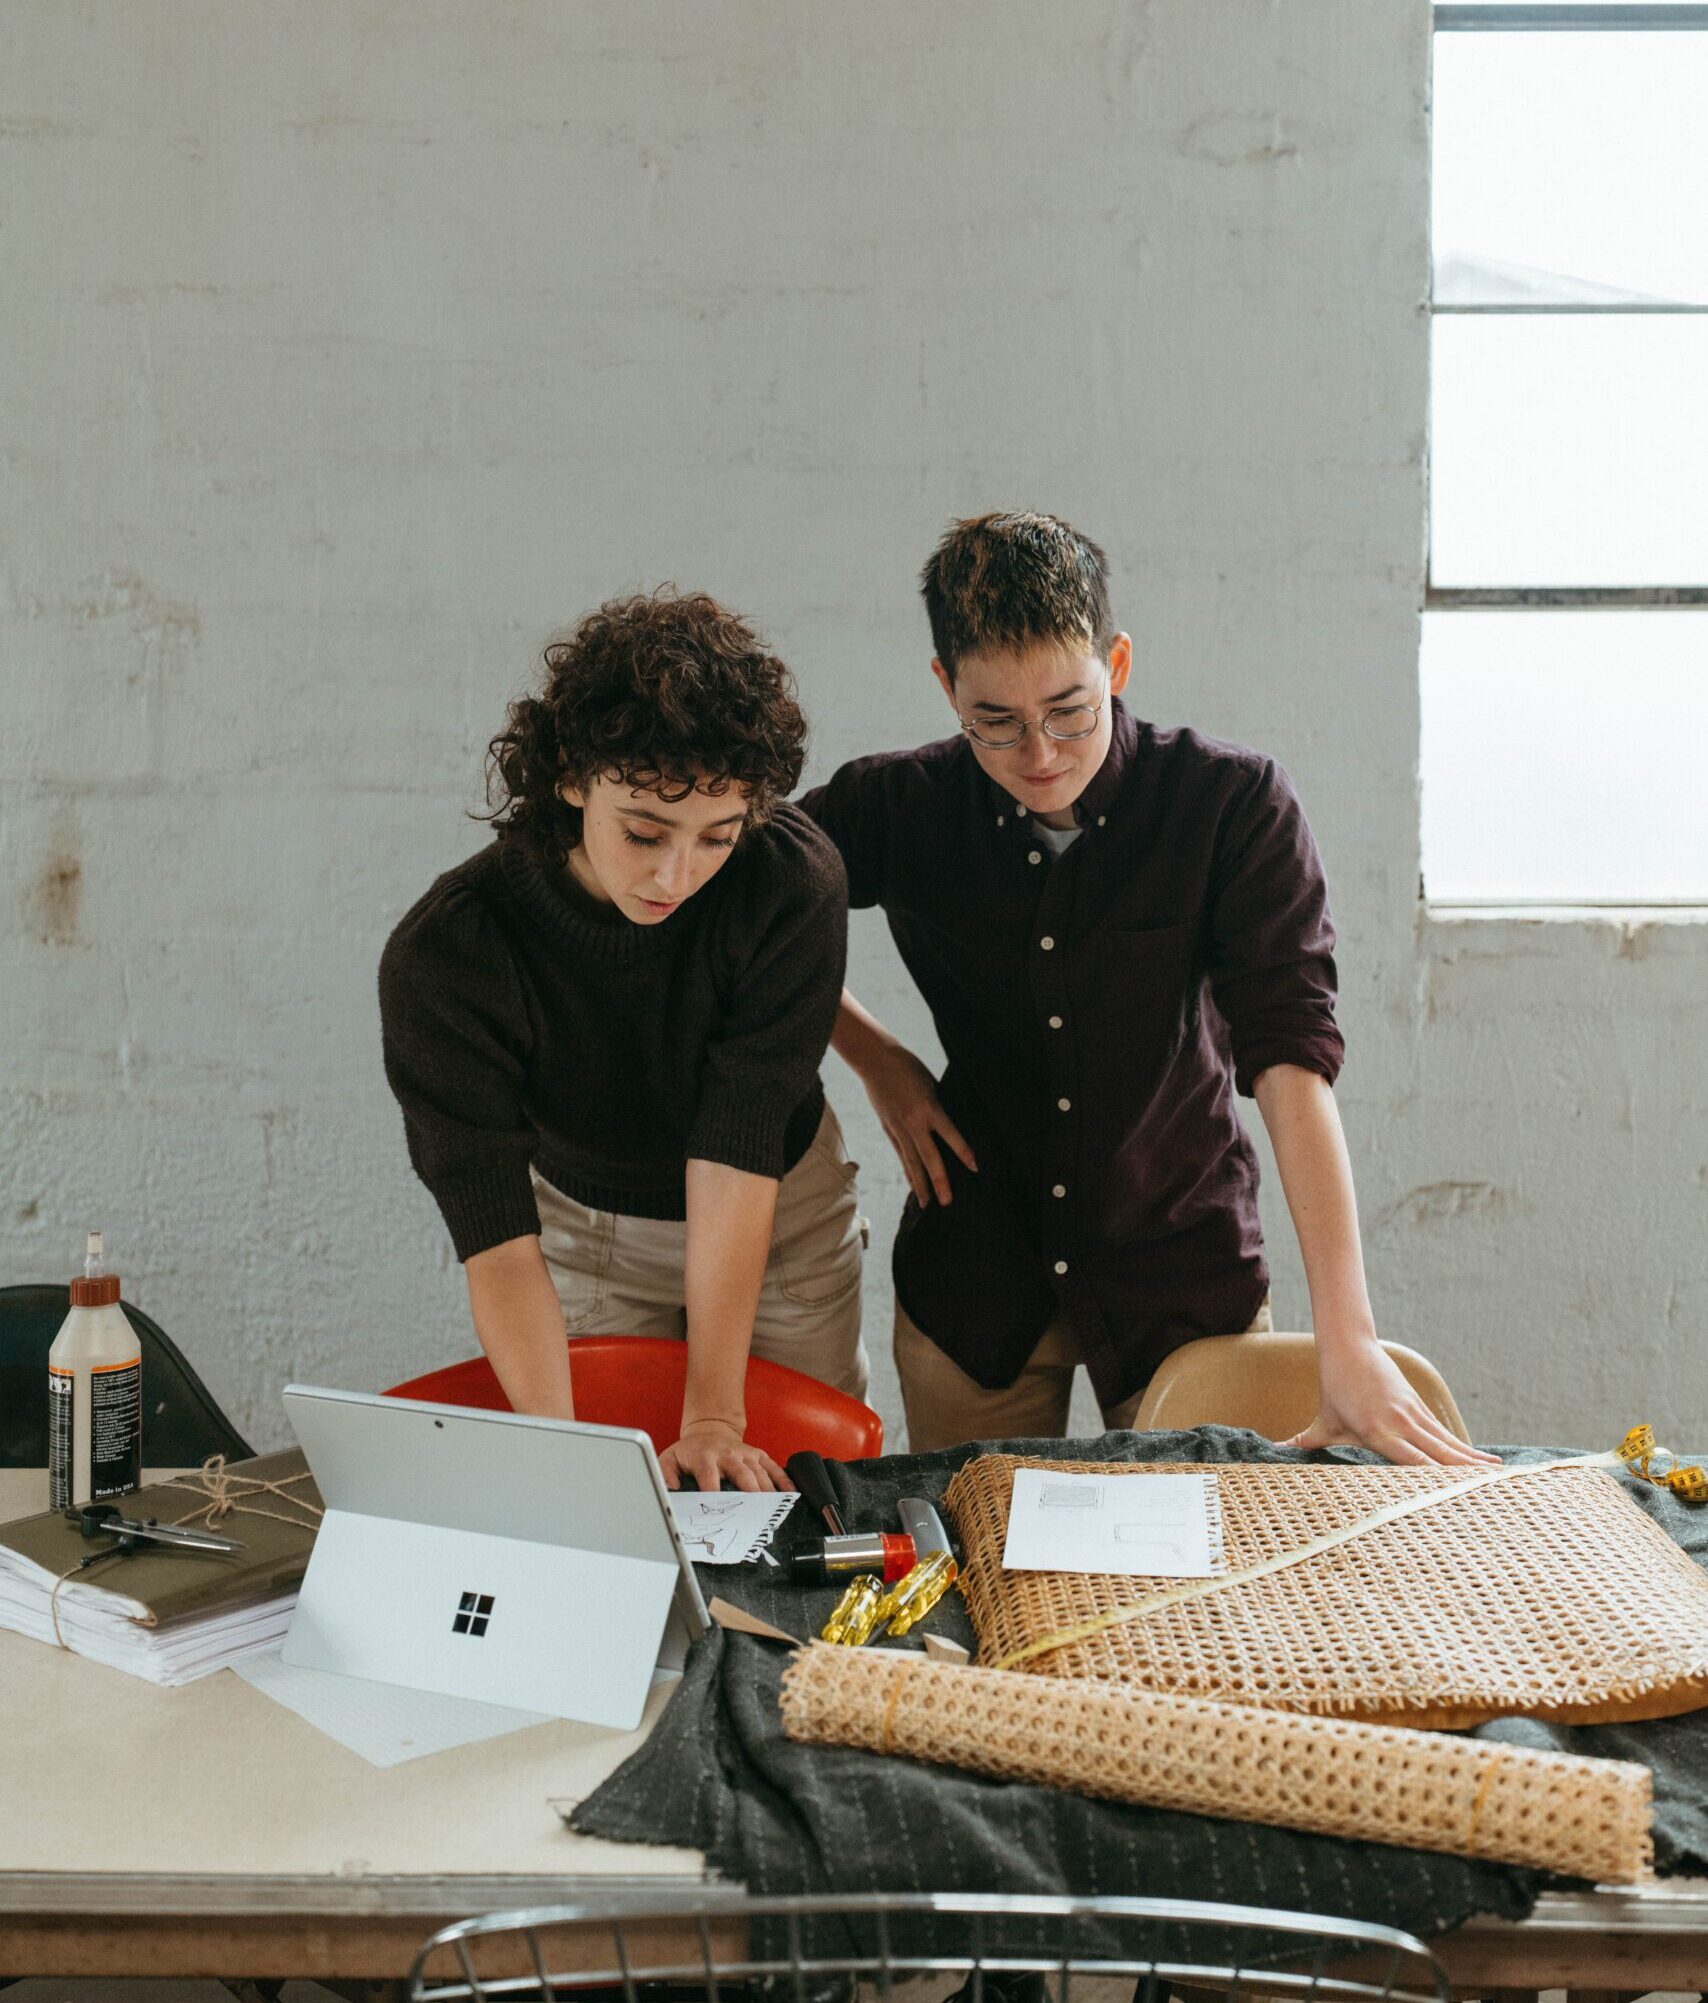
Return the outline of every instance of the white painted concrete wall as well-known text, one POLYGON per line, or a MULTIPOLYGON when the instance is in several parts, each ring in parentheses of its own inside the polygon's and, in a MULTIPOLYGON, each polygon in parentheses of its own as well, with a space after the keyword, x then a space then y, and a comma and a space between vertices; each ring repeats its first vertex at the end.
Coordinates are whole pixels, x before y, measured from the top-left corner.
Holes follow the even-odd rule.
MULTIPOLYGON (((5 1041, 0 1052, 0 1279, 67 1274, 87 1223, 103 1225, 125 1276, 255 1438, 276 1440, 287 1377, 373 1387, 471 1349, 460 1282, 380 1073, 373 971, 385 932, 435 872, 471 849, 481 749, 550 629, 607 594, 674 577, 757 613, 797 669, 818 728, 814 767, 942 729, 912 577, 948 517, 1003 504, 1059 509, 1105 540, 1138 652, 1137 706, 1273 749, 1302 787, 1328 861, 1344 946, 1345 1106, 1383 1324, 1441 1361, 1481 1436, 1598 1444, 1641 1415, 1708 1446, 1701 1328, 1708 1317, 1708 928, 1427 922, 1417 913, 1417 647, 1426 413, 1426 10, 1421 0, 1126 0, 844 7, 383 0, 12 0, 0 15, 0 292, 6 480, 0 506, 5 1041)), ((901 1189, 853 1079, 832 1060, 828 1083, 853 1133, 881 1246, 901 1189)), ((858 987, 898 1028, 928 1035, 879 924, 855 925, 858 987)), ((1308 1308, 1279 1193, 1267 1204, 1281 1322, 1304 1324, 1308 1308)), ((870 1265, 869 1327, 884 1350, 889 1275, 870 1265)))

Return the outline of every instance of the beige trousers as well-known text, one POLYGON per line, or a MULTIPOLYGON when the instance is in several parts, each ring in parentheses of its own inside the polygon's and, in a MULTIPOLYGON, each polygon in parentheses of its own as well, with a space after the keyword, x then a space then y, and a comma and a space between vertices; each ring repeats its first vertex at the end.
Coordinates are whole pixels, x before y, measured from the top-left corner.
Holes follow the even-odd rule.
MULTIPOLYGON (((773 1236, 753 1332, 751 1355, 788 1366, 863 1399, 869 1366, 860 1335, 862 1253, 868 1229, 857 1208, 856 1165, 848 1159, 839 1123, 828 1104, 809 1150, 780 1183, 773 1236)), ((680 1221, 646 1219, 593 1210, 534 1175, 542 1249, 560 1300, 568 1334, 619 1333, 686 1339, 684 1276, 686 1225, 680 1221)))
MULTIPOLYGON (((974 1440, 1063 1436, 1067 1427, 1074 1369, 1084 1360, 1067 1318, 1059 1316, 1049 1324, 1014 1384, 993 1391, 976 1383, 912 1322, 898 1301, 895 1308, 894 1353, 907 1421, 909 1453, 927 1452, 974 1440)), ((1109 1431, 1131 1428, 1143 1391, 1116 1406, 1101 1408, 1104 1425, 1109 1431)), ((1271 1307, 1266 1299, 1248 1332, 1272 1330, 1271 1307)))

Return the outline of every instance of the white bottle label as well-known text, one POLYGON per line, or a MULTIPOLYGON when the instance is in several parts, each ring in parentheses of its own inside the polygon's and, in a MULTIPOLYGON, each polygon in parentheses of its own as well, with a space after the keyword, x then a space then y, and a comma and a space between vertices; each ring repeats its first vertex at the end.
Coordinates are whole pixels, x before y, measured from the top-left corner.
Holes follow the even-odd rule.
POLYGON ((49 1508, 60 1512, 70 1506, 73 1462, 74 1372, 49 1367, 49 1508))
POLYGON ((99 1500, 128 1494, 140 1487, 141 1459, 141 1360, 124 1364, 95 1366, 91 1374, 90 1499, 99 1500))

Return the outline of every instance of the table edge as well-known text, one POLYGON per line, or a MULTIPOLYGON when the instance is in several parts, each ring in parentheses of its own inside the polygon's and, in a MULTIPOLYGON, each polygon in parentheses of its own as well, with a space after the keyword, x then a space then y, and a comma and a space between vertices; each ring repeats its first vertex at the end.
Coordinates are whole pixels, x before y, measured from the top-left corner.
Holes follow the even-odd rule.
POLYGON ((629 1904, 660 1893, 734 1888, 704 1872, 643 1874, 421 1874, 336 1877, 324 1874, 199 1874, 0 1872, 0 1919, 26 1917, 51 1919, 87 1916, 188 1919, 222 1918, 455 1916, 562 1902, 629 1904))
MULTIPOLYGON (((342 1877, 325 1874, 201 1874, 0 1872, 0 1917, 126 1916, 167 1918, 455 1916, 572 1901, 616 1905, 641 1903, 660 1894, 693 1891, 740 1896, 740 1889, 707 1869, 697 1872, 610 1874, 378 1874, 342 1877)), ((1708 1878, 1632 1887, 1610 1886, 1578 1891, 1545 1891, 1524 1921, 1474 1914, 1451 1937, 1548 1933, 1708 1934, 1708 1878)))

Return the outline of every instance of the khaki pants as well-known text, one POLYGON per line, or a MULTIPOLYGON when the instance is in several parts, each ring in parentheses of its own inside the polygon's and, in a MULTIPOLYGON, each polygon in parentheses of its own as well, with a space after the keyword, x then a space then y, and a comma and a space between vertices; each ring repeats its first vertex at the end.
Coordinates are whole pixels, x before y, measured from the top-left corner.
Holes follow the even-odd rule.
MULTIPOLYGON (((785 1365, 863 1399, 869 1366, 860 1336, 862 1254, 867 1228, 857 1209, 856 1165, 848 1159, 839 1123, 828 1105, 808 1152, 780 1183, 773 1236, 753 1332, 751 1355, 785 1365)), ((542 1248, 560 1300, 568 1334, 619 1333, 685 1339, 684 1276, 686 1225, 680 1221, 645 1219, 589 1209, 534 1174, 542 1248)))
MULTIPOLYGON (((895 1308, 894 1353, 907 1421, 909 1453, 930 1452, 972 1440, 1063 1436, 1068 1422, 1073 1374, 1083 1358, 1067 1318, 1058 1316, 1045 1331, 1013 1385, 987 1390, 964 1372, 912 1322, 898 1301, 895 1308)), ((1107 1430, 1130 1429, 1143 1392, 1115 1406, 1100 1408, 1107 1430)), ((1266 1299, 1248 1332, 1272 1330, 1271 1309, 1266 1299)))

